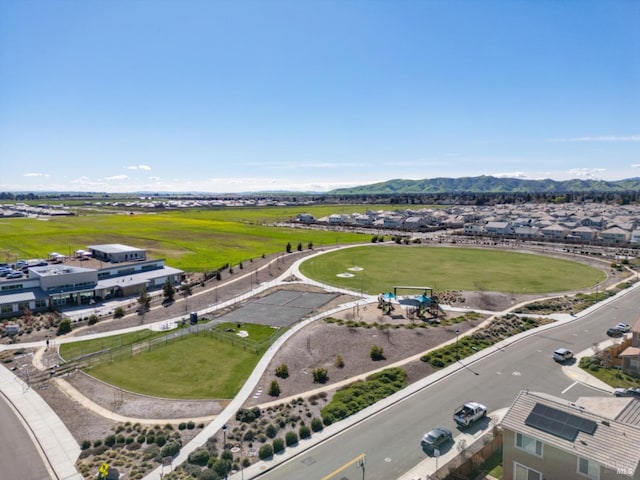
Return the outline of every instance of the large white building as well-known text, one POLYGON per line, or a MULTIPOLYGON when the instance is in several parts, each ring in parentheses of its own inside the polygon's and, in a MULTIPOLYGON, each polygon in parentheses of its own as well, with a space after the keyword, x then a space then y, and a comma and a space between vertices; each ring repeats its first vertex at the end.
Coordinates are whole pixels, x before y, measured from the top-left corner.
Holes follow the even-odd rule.
POLYGON ((111 298, 124 297, 136 295, 144 288, 149 292, 163 287, 168 278, 174 286, 181 282, 184 271, 163 265, 164 259, 147 259, 145 250, 118 244, 111 245, 96 245, 88 247, 91 257, 83 256, 76 259, 67 259, 62 263, 32 267, 27 270, 26 277, 18 279, 0 279, 0 317, 4 318, 19 315, 27 308, 34 312, 70 305, 95 304, 111 298))

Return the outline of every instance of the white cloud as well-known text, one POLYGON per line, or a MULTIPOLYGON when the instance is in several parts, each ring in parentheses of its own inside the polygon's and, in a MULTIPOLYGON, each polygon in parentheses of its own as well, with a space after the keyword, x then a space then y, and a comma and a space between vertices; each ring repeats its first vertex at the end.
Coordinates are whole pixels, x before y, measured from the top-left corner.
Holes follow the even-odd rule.
POLYGON ((629 135, 625 136, 588 136, 558 139, 554 141, 575 142, 633 142, 640 141, 640 135, 629 135))
POLYGON ((568 172, 572 177, 581 179, 598 180, 602 180, 603 178, 601 174, 607 171, 606 169, 600 168, 576 168, 568 171, 568 172))
POLYGON ((27 173, 23 175, 26 177, 47 177, 51 176, 49 174, 41 173, 27 173))
POLYGON ((512 178, 523 179, 527 179, 529 178, 527 174, 523 172, 513 172, 509 173, 498 173, 491 175, 498 178, 512 178))
POLYGON ((129 177, 125 175, 114 175, 116 176, 106 177, 105 180, 110 181, 118 181, 127 180, 129 177))
POLYGON ((632 163, 631 168, 640 168, 640 164, 633 164, 632 163))
POLYGON ((132 165, 130 166, 124 167, 129 170, 141 170, 150 171, 151 169, 151 167, 147 165, 132 165))

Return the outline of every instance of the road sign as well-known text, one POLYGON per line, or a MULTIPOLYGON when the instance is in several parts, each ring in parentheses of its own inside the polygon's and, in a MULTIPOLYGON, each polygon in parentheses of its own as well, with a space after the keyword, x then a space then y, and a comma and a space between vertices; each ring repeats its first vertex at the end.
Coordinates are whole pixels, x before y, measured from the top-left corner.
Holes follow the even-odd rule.
POLYGON ((105 463, 104 463, 100 466, 99 470, 99 474, 98 478, 101 479, 102 479, 106 478, 109 472, 109 465, 105 463))

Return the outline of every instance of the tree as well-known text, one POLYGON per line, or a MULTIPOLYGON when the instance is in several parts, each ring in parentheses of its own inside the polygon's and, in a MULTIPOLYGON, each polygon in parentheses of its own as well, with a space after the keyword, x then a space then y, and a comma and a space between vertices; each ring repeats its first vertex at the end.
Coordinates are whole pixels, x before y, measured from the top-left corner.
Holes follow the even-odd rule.
POLYGON ((145 312, 149 310, 150 302, 151 300, 149 295, 145 286, 143 286, 140 291, 137 301, 140 306, 140 311, 141 309, 144 313, 145 312))
POLYGON ((291 253, 292 249, 291 243, 289 241, 286 246, 286 251, 287 253, 291 253))
POLYGON ((68 319, 64 319, 60 321, 56 334, 58 336, 66 334, 72 331, 71 321, 68 319))
POLYGON ((335 359, 334 364, 335 367, 340 369, 344 368, 345 365, 343 357, 341 355, 337 355, 335 359))
POLYGON ((277 397, 280 395, 281 391, 278 383, 277 380, 272 380, 271 384, 270 385, 268 394, 273 397, 277 397))
POLYGON ((314 246, 312 241, 309 241, 307 248, 310 250, 314 250, 313 249, 314 246))
POLYGON ((167 278, 164 284, 163 288, 163 292, 164 298, 166 302, 173 302, 174 300, 175 292, 175 288, 174 288, 172 283, 169 278, 167 278))
POLYGON ((297 251, 301 252, 303 249, 302 244, 300 241, 297 246, 297 251))

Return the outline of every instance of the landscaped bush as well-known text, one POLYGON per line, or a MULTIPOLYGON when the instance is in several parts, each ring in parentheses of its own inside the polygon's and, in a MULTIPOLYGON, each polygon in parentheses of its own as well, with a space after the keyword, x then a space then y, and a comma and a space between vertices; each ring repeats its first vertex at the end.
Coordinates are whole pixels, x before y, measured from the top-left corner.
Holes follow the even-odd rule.
POLYGON ((279 437, 274 439, 272 443, 273 447, 273 452, 275 453, 279 453, 285 450, 285 443, 283 439, 279 437))
POLYGON ((318 432, 322 430, 324 426, 322 421, 320 418, 314 417, 311 421, 311 428, 314 432, 318 432))
POLYGON ((341 355, 337 355, 335 359, 334 364, 335 367, 340 369, 344 368, 345 365, 343 357, 341 355))
POLYGON ((91 441, 89 440, 84 440, 81 445, 81 449, 84 450, 86 450, 90 448, 91 446, 91 441))
POLYGON ((268 437, 274 439, 277 434, 278 430, 276 426, 271 423, 267 425, 267 427, 265 429, 265 433, 268 437))
POLYGON ((325 425, 328 425, 327 420, 333 422, 347 417, 400 390, 407 386, 406 373, 403 368, 390 368, 368 376, 365 381, 354 382, 346 387, 337 391, 328 405, 324 407, 321 411, 325 425))
POLYGON ((188 462, 192 464, 203 466, 207 465, 210 457, 211 456, 209 452, 206 448, 201 447, 195 450, 189 454, 188 458, 188 462))
POLYGON ((254 407, 250 409, 240 409, 236 414, 236 420, 242 422, 246 423, 250 423, 257 419, 261 416, 261 411, 259 407, 254 407))
POLYGON ((313 380, 314 383, 318 383, 323 384, 327 382, 328 380, 328 373, 326 368, 319 367, 312 370, 313 380))
POLYGON ((280 396, 281 390, 277 380, 272 380, 269 387, 268 394, 273 397, 277 397, 280 396))
POLYGON ((271 444, 266 444, 261 446, 258 452, 258 456, 260 460, 265 460, 272 457, 274 453, 274 452, 273 448, 271 444))
POLYGON ((276 367, 275 374, 277 377, 285 379, 289 377, 288 366, 284 363, 276 367))
POLYGON ((383 360, 385 359, 384 354, 383 348, 377 345, 373 345, 375 346, 372 346, 370 352, 370 356, 373 361, 378 361, 383 360))
POLYGON ((298 435, 293 431, 288 431, 285 436, 286 447, 287 446, 292 446, 298 443, 298 435))
POLYGON ((307 426, 302 424, 299 428, 298 432, 300 439, 305 439, 310 437, 311 435, 311 429, 307 426))
POLYGON ((111 434, 107 436, 104 441, 105 445, 109 446, 110 447, 114 446, 116 443, 116 436, 112 434, 111 434))

